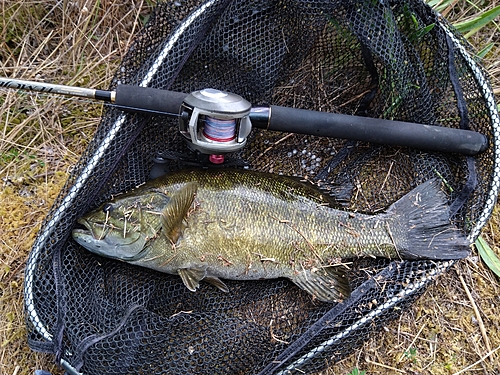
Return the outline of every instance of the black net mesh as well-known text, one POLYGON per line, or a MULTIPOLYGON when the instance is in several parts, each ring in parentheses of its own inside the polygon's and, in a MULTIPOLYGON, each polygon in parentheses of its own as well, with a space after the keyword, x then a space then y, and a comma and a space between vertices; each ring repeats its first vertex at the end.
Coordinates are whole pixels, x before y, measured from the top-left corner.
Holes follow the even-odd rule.
MULTIPOLYGON (((446 22, 420 1, 212 0, 202 2, 190 0, 160 3, 124 59, 111 86, 123 83, 186 92, 211 87, 239 94, 254 104, 270 104, 475 130, 489 136, 489 150, 475 157, 429 152, 336 139, 254 130, 245 150, 227 155, 228 165, 303 177, 317 182, 332 196, 338 208, 374 213, 384 209, 420 183, 437 176, 447 185, 454 220, 474 241, 493 208, 498 188, 497 154, 498 116, 491 91, 481 70, 468 53, 468 47, 446 22)), ((193 155, 176 129, 177 119, 126 113, 109 107, 93 139, 45 221, 31 253, 26 272, 25 293, 29 343, 33 349, 55 353, 57 361, 86 374, 162 373, 177 374, 266 374, 316 372, 341 359, 371 333, 414 301, 431 281, 450 266, 450 262, 413 261, 395 262, 371 259, 355 260, 349 275, 353 288, 352 297, 340 304, 319 303, 285 279, 248 282, 227 281, 231 293, 226 294, 205 283, 195 294, 186 289, 179 278, 92 255, 69 239, 77 217, 113 196, 147 181, 152 170, 172 171, 193 166, 193 155)))

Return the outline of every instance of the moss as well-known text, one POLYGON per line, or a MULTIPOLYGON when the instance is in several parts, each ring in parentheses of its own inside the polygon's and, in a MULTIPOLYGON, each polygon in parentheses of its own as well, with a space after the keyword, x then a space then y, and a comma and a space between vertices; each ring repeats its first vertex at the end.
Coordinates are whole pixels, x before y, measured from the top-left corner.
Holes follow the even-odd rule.
POLYGON ((22 278, 24 265, 33 242, 44 218, 58 194, 67 177, 65 172, 58 171, 52 174, 22 179, 14 182, 8 181, 3 181, 3 187, 0 191, 0 235, 1 241, 0 250, 0 326, 3 327, 0 333, 0 351, 3 357, 9 359, 7 363, 0 363, 0 373, 14 373, 16 366, 20 366, 18 374, 32 374, 33 367, 40 363, 40 355, 29 350, 26 343, 26 332, 22 302, 23 293, 22 288, 23 282, 22 278))

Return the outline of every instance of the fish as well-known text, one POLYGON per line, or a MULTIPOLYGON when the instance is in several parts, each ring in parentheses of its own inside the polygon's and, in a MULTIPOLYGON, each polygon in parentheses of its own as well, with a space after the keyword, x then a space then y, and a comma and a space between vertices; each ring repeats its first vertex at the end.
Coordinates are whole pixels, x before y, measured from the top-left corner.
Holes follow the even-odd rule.
POLYGON ((469 254, 470 244, 464 233, 450 222, 447 198, 438 179, 431 179, 419 185, 379 214, 367 214, 334 208, 329 197, 314 185, 292 177, 247 170, 179 170, 157 178, 137 188, 118 196, 79 218, 71 234, 74 240, 92 253, 181 277, 185 286, 194 293, 202 280, 228 293, 229 289, 222 280, 253 280, 286 278, 322 302, 341 302, 351 294, 345 260, 363 257, 381 257, 398 260, 436 259, 443 260, 464 258, 469 254))

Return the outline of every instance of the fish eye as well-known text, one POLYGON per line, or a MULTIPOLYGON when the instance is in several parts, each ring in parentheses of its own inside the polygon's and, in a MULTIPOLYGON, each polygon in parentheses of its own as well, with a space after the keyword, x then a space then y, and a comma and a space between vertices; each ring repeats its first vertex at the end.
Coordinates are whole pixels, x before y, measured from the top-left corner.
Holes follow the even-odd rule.
POLYGON ((108 213, 113 211, 114 207, 111 203, 108 203, 103 206, 102 210, 104 213, 108 213))

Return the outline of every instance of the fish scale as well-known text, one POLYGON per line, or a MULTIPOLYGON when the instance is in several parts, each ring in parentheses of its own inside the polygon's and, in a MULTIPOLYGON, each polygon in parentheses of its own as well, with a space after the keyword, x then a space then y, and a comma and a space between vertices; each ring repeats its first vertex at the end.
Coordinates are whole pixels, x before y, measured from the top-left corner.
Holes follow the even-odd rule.
POLYGON ((329 205, 329 200, 313 185, 297 179, 259 172, 239 170, 193 170, 172 173, 151 181, 137 189, 118 197, 79 219, 85 229, 78 228, 73 231, 73 237, 78 243, 94 253, 171 274, 179 274, 189 290, 196 291, 202 279, 226 292, 230 291, 221 279, 242 280, 254 280, 286 277, 318 299, 327 302, 339 301, 348 296, 350 291, 343 260, 366 256, 396 259, 458 259, 468 255, 469 244, 464 234, 449 222, 446 198, 437 180, 430 180, 418 186, 388 208, 386 212, 369 215, 335 209, 329 205))

